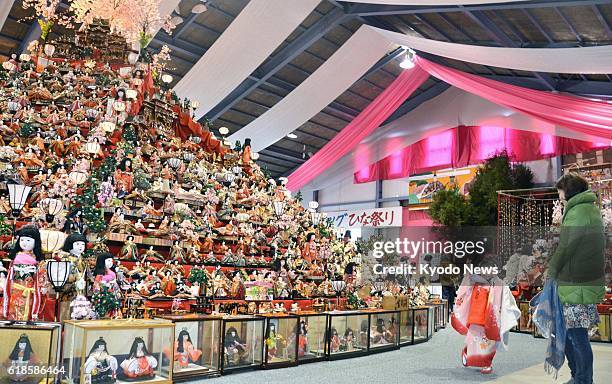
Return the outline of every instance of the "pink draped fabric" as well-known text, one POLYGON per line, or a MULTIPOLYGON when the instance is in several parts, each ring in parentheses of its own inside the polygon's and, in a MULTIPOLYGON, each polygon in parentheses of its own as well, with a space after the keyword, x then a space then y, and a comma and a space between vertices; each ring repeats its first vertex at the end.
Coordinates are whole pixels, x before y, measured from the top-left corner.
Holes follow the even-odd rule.
MULTIPOLYGON (((366 137, 370 134, 408 98, 427 78, 430 74, 454 86, 477 95, 492 102, 508 107, 535 118, 578 132, 607 139, 612 139, 612 105, 606 103, 519 87, 473 75, 439 65, 417 56, 416 61, 417 65, 414 69, 404 72, 332 140, 289 176, 288 189, 295 191, 302 187, 322 173, 335 162, 352 150, 366 137)), ((361 169, 355 177, 359 179, 376 179, 380 177, 376 163, 367 168, 361 169)), ((418 160, 428 149, 417 148, 410 158, 418 160)), ((453 159, 449 159, 448 164, 453 165, 453 159)))
POLYGON ((377 128, 422 84, 426 81, 429 75, 418 66, 410 71, 403 71, 392 84, 388 87, 350 123, 317 153, 290 175, 289 180, 286 187, 294 192, 319 175, 335 162, 341 158, 377 128))
POLYGON ((412 175, 440 169, 462 167, 481 163, 493 154, 502 150, 507 150, 512 157, 513 161, 524 162, 599 149, 608 148, 610 143, 595 143, 522 130, 491 126, 460 126, 439 133, 419 141, 355 173, 354 178, 355 183, 363 183, 378 180, 388 180, 402 178, 412 175))
POLYGON ((605 138, 612 138, 612 105, 604 102, 593 101, 571 96, 562 95, 515 86, 463 72, 440 65, 417 56, 416 61, 419 66, 433 76, 461 89, 479 96, 490 101, 516 110, 530 116, 582 133, 605 138))

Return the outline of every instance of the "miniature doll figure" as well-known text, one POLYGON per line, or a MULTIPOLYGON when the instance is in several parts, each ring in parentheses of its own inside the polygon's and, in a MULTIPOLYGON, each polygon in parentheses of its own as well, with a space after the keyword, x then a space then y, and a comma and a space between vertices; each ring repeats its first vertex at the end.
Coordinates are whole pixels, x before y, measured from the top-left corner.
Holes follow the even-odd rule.
POLYGON ((161 211, 154 208, 153 201, 149 200, 146 204, 140 211, 140 215, 144 218, 154 217, 158 217, 162 216, 162 212, 161 211))
POLYGON ((354 351, 356 349, 357 341, 354 336, 354 332, 351 328, 347 328, 345 331, 344 337, 341 341, 340 350, 350 352, 350 351, 354 351))
POLYGON ((126 241, 120 251, 119 256, 119 260, 130 260, 128 261, 138 260, 138 251, 137 246, 134 241, 134 236, 128 235, 126 241))
POLYGON ((212 250, 211 250, 204 261, 205 264, 210 265, 216 265, 218 262, 218 260, 216 256, 213 252, 212 250))
POLYGON ((230 291, 231 296, 235 299, 243 299, 245 294, 244 290, 244 286, 242 280, 241 275, 239 271, 236 271, 232 280, 230 291))
POLYGON ((393 337, 390 331, 386 329, 384 319, 378 318, 376 321, 376 325, 372 326, 370 332, 370 344, 388 344, 389 340, 393 340, 393 337))
POLYGON ((105 181, 100 184, 98 196, 98 201, 102 207, 106 207, 110 205, 114 195, 114 187, 112 181, 112 177, 108 176, 106 181, 105 181))
POLYGON ((308 334, 308 324, 302 319, 298 325, 298 357, 301 357, 308 353, 309 353, 308 334))
POLYGON ((106 341, 101 337, 95 341, 84 364, 84 371, 85 375, 91 375, 91 384, 101 384, 114 383, 116 380, 116 372, 118 368, 118 363, 116 358, 108 353, 106 341))
POLYGON ((86 279, 89 269, 86 260, 83 259, 82 256, 86 249, 87 239, 83 234, 76 232, 69 234, 65 241, 62 250, 67 255, 67 259, 71 262, 71 273, 68 281, 75 284, 77 294, 83 294, 86 287, 86 279))
POLYGON ((135 228, 141 233, 146 233, 147 231, 147 229, 142 222, 142 220, 140 217, 134 225, 135 228))
POLYGON ((168 193, 165 198, 164 200, 163 207, 162 209, 164 213, 172 215, 174 213, 175 203, 174 197, 173 197, 171 193, 168 193))
POLYGON ((224 256, 221 261, 222 264, 227 265, 235 265, 235 261, 234 256, 229 246, 225 252, 224 256))
POLYGON ((315 241, 315 233, 309 233, 306 238, 306 241, 302 249, 301 253, 301 257, 306 261, 311 262, 317 259, 317 245, 315 241))
POLYGON ((267 352, 268 360, 273 360, 277 355, 280 349, 284 348, 285 341, 282 335, 278 335, 276 329, 276 324, 270 322, 268 329, 268 333, 265 342, 267 352))
POLYGON ((4 363, 9 378, 11 382, 24 382, 33 379, 27 376, 33 374, 28 372, 27 367, 36 365, 40 363, 35 353, 34 353, 28 336, 24 333, 19 338, 15 344, 8 358, 4 363))
POLYGON ((136 337, 133 342, 128 358, 121 363, 121 367, 125 376, 131 379, 151 379, 155 377, 155 372, 154 370, 158 364, 157 360, 147 350, 144 340, 140 337, 136 337))
POLYGON ((196 363, 200 358, 202 354, 202 351, 196 348, 193 343, 190 336, 189 332, 185 329, 180 331, 174 346, 174 359, 180 368, 186 368, 191 363, 196 363))
POLYGON ((237 365, 244 361, 248 358, 248 345, 242 341, 238 335, 237 331, 234 327, 230 327, 227 331, 225 336, 224 345, 224 351, 227 365, 237 365))
POLYGON ((114 174, 115 185, 117 193, 117 197, 121 199, 132 191, 133 187, 133 179, 132 164, 130 159, 124 159, 117 167, 114 174))
POLYGON ((110 253, 102 253, 97 257, 94 273, 95 280, 99 288, 99 283, 110 284, 116 281, 116 274, 113 270, 114 261, 113 260, 114 256, 110 253))
POLYGON ((173 261, 177 261, 180 263, 185 264, 186 262, 185 255, 185 251, 181 245, 179 240, 174 240, 169 253, 170 259, 173 261))
POLYGON ((162 262, 162 264, 165 260, 163 256, 159 252, 155 251, 153 246, 151 246, 143 253, 141 261, 143 262, 147 261, 152 262, 162 262))
POLYGON ((37 320, 43 306, 42 300, 47 290, 46 270, 41 245, 40 231, 35 226, 25 226, 18 231, 14 246, 9 254, 9 258, 12 260, 8 270, 8 274, 4 288, 3 313, 4 318, 8 320, 22 321, 37 320))
POLYGON ((335 327, 332 327, 330 333, 331 331, 330 344, 330 349, 332 353, 337 353, 340 349, 341 342, 337 331, 335 327))
POLYGON ((161 288, 163 291, 164 295, 169 297, 175 295, 177 290, 177 287, 172 274, 172 271, 166 271, 162 280, 161 284, 161 288))

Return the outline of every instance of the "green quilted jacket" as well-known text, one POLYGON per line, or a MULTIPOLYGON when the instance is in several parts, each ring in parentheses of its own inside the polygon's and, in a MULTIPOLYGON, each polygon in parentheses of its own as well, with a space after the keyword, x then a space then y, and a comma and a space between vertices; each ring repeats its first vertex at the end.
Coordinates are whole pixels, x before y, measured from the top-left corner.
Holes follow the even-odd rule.
POLYGON ((561 302, 571 304, 595 304, 601 302, 605 294, 604 279, 604 267, 605 237, 601 213, 596 205, 597 197, 592 191, 585 191, 570 198, 566 205, 562 221, 559 244, 549 262, 548 276, 558 281, 558 290, 561 302))

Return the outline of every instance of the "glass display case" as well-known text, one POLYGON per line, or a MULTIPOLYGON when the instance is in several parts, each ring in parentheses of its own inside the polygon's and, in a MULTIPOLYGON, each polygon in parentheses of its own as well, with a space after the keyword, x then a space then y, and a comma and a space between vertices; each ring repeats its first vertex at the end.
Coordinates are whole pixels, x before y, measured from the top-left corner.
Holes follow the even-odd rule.
POLYGON ((400 346, 403 346, 413 344, 414 326, 414 309, 408 309, 400 311, 399 318, 399 342, 400 346))
POLYGON ((369 320, 370 325, 369 336, 369 352, 381 352, 400 348, 399 347, 399 311, 391 311, 381 310, 379 311, 371 312, 369 320))
MULTIPOLYGON (((413 310, 414 327, 413 328, 413 344, 421 343, 427 341, 431 336, 429 323, 430 317, 430 307, 414 307, 413 310)), ((433 319, 433 314, 431 316, 433 319)))
POLYGON ((220 375, 220 355, 222 316, 217 316, 198 314, 190 314, 188 315, 171 315, 159 316, 163 319, 169 320, 175 323, 175 337, 173 349, 164 351, 164 358, 174 361, 173 378, 175 382, 197 377, 215 376, 220 375))
POLYGON ((141 382, 161 384, 172 383, 173 377, 173 364, 163 355, 174 348, 174 322, 163 320, 126 319, 128 320, 100 320, 64 321, 63 363, 66 370, 65 381, 72 383, 95 384, 141 382))
POLYGON ((264 333, 264 325, 265 319, 261 317, 245 315, 225 316, 222 323, 222 341, 223 351, 221 361, 221 370, 222 374, 240 370, 250 369, 261 367, 263 363, 264 333))
POLYGON ((518 327, 517 331, 523 333, 533 333, 533 325, 531 321, 531 316, 529 306, 529 302, 525 301, 520 301, 518 304, 521 314, 519 321, 518 327))
POLYGON ((435 330, 436 332, 446 327, 447 322, 448 318, 448 300, 441 300, 440 302, 433 304, 435 313, 435 330))
POLYGON ((60 374, 59 353, 59 347, 61 328, 59 323, 41 323, 19 324, 1 321, 0 326, 0 364, 0 383, 24 383, 55 382, 54 378, 60 374))
POLYGON ((435 311, 435 307, 429 305, 428 310, 428 339, 432 337, 434 332, 436 331, 435 324, 436 326, 435 311))
POLYGON ((298 363, 305 363, 323 360, 326 358, 326 335, 328 324, 328 318, 327 314, 312 312, 301 312, 297 314, 298 318, 298 346, 297 351, 298 359, 298 363))
POLYGON ((298 317, 293 315, 280 313, 271 313, 259 315, 265 318, 265 332, 264 355, 264 368, 284 367, 297 365, 298 345, 297 339, 298 337, 298 317))
POLYGON ((329 326, 327 338, 327 348, 329 359, 338 359, 359 356, 367 353, 369 338, 369 331, 370 327, 369 320, 369 315, 367 312, 353 311, 334 311, 328 312, 329 320, 329 326))

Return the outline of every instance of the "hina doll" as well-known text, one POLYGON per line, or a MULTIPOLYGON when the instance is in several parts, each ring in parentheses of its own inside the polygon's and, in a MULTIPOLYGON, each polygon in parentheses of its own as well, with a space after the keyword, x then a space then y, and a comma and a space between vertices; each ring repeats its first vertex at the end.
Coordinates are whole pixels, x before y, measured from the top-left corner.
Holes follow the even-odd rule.
POLYGON ((84 364, 84 372, 86 376, 90 374, 92 384, 101 384, 114 383, 116 380, 116 372, 118 368, 118 363, 116 358, 108 353, 107 344, 103 337, 101 337, 95 341, 84 364))
POLYGON ((335 327, 332 327, 330 333, 330 349, 332 353, 337 353, 340 349, 341 342, 337 331, 335 327))
POLYGON ((454 309, 451 318, 451 324, 456 331, 466 336, 462 354, 462 364, 467 367, 471 366, 481 368, 481 373, 488 374, 492 372, 492 361, 496 353, 496 348, 500 346, 506 349, 510 330, 518 324, 517 320, 521 313, 509 288, 496 276, 492 276, 468 274, 464 278, 458 291, 454 309))
POLYGON ((301 254, 302 258, 307 261, 311 262, 317 258, 317 246, 315 240, 315 233, 309 233, 306 238, 306 241, 302 249, 301 254))
POLYGON ((347 328, 345 331, 344 337, 341 341, 340 350, 347 351, 347 352, 354 351, 356 348, 357 340, 355 339, 354 332, 351 328, 347 328))
POLYGON ((386 329, 384 319, 378 318, 376 321, 376 325, 372 326, 370 330, 370 340, 371 344, 387 344, 393 340, 393 336, 390 331, 386 329))
POLYGON ((308 337, 308 324, 302 319, 298 325, 298 333, 297 331, 298 337, 298 357, 302 357, 309 352, 308 337))
POLYGON ((108 176, 106 181, 105 181, 100 184, 98 196, 98 201, 102 207, 106 207, 110 205, 114 195, 114 187, 112 181, 112 177, 108 176))
POLYGON ((248 356, 248 345, 242 341, 238 334, 237 330, 233 327, 230 327, 227 331, 225 336, 224 343, 224 351, 226 360, 228 365, 236 365, 245 360, 248 356))
POLYGON ((46 294, 47 287, 46 270, 41 245, 40 231, 35 226, 25 226, 18 231, 15 243, 9 254, 11 260, 4 289, 3 312, 3 317, 8 320, 21 321, 37 320, 43 308, 43 295, 46 294))
POLYGON ((31 380, 32 372, 28 372, 28 367, 36 366, 40 362, 32 348, 28 335, 24 333, 19 338, 15 344, 8 358, 4 363, 8 377, 11 382, 22 382, 31 380))
POLYGON ((163 256, 159 252, 155 251, 153 246, 151 246, 143 253, 141 261, 144 262, 148 261, 149 262, 162 262, 162 264, 165 260, 163 256))
POLYGON ((268 360, 274 359, 279 351, 279 349, 283 347, 284 340, 282 336, 277 334, 276 328, 276 324, 270 322, 268 329, 268 333, 265 342, 267 352, 268 360))
POLYGON ((169 257, 170 255, 170 260, 174 261, 178 261, 178 262, 183 264, 187 263, 185 256, 185 252, 183 248, 180 244, 180 240, 174 240, 170 250, 169 257))
POLYGON ((117 197, 121 199, 132 191, 133 187, 133 174, 131 160, 125 158, 117 167, 114 174, 115 186, 117 193, 117 197))
MULTIPOLYGON (((107 253, 102 253, 97 257, 94 272, 94 282, 93 287, 95 292, 101 291, 103 288, 107 288, 115 297, 118 301, 120 298, 120 289, 117 280, 117 276, 113 269, 114 267, 113 254, 106 252, 107 253)), ((109 310, 109 313, 103 314, 98 314, 101 316, 110 316, 113 312, 109 310)))
POLYGON ((64 242, 62 249, 67 258, 71 263, 71 275, 69 278, 69 282, 74 282, 78 294, 83 294, 86 286, 85 279, 89 269, 87 263, 82 256, 86 249, 87 239, 82 233, 74 232, 67 236, 64 242))
POLYGON ((185 368, 191 363, 196 363, 200 358, 202 354, 202 351, 196 348, 193 343, 190 336, 189 332, 185 329, 180 331, 174 346, 174 359, 180 368, 185 368))
POLYGON ((120 260, 138 260, 138 251, 136 243, 134 241, 134 236, 129 235, 131 236, 127 236, 127 239, 120 251, 119 256, 120 260))
POLYGON ((158 364, 157 359, 151 355, 148 351, 144 341, 141 337, 136 337, 133 342, 128 356, 120 365, 125 376, 130 379, 150 379, 155 377, 155 371, 154 371, 158 364))

